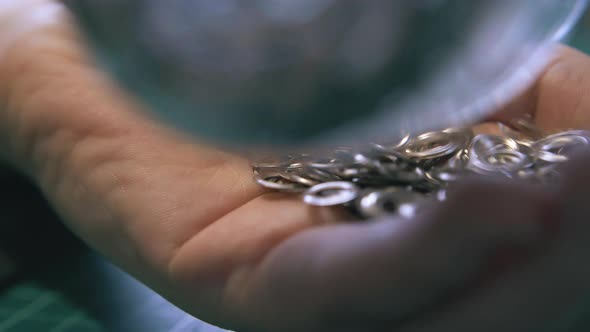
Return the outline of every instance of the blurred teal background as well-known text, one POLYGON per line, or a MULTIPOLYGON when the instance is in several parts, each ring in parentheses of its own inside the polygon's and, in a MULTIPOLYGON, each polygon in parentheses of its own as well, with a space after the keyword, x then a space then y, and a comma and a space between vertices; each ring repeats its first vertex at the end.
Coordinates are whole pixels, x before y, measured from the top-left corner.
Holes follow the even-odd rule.
POLYGON ((579 24, 577 28, 569 42, 573 46, 589 54, 590 54, 590 10, 579 24))

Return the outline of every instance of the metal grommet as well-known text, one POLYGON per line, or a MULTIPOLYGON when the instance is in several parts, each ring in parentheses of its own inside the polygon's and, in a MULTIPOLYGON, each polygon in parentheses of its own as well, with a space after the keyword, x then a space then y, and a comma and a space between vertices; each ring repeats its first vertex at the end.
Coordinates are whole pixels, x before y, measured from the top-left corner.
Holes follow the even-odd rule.
POLYGON ((413 217, 416 205, 414 204, 422 195, 400 188, 387 188, 383 190, 368 191, 357 200, 357 210, 362 217, 367 219, 378 218, 390 214, 399 213, 404 217, 413 217))
POLYGON ((317 185, 310 188, 304 193, 303 199, 305 203, 315 206, 334 206, 348 203, 357 198, 359 189, 355 184, 349 182, 340 181, 336 182, 328 182, 317 185))
POLYGON ((268 189, 283 191, 290 192, 303 192, 307 187, 304 186, 298 183, 290 182, 286 179, 281 176, 271 176, 264 178, 258 178, 254 180, 262 186, 268 189))
POLYGON ((451 128, 436 132, 430 132, 417 136, 406 135, 399 143, 370 143, 365 150, 355 147, 337 147, 330 151, 324 151, 322 155, 296 154, 281 158, 267 159, 253 166, 257 183, 267 188, 287 192, 303 193, 303 202, 315 206, 343 206, 351 209, 354 215, 366 218, 374 218, 387 214, 395 213, 400 216, 410 217, 422 206, 420 198, 431 197, 440 202, 446 199, 446 188, 461 177, 475 173, 482 176, 499 176, 522 179, 534 184, 550 184, 560 179, 557 165, 568 160, 572 149, 582 145, 590 145, 590 131, 574 130, 537 138, 539 132, 524 122, 520 124, 528 133, 520 133, 506 127, 499 127, 504 136, 485 134, 475 135, 471 128, 451 128))
POLYGON ((440 158, 450 155, 456 152, 461 148, 457 142, 453 140, 453 135, 445 132, 430 132, 418 136, 414 139, 410 140, 404 147, 404 151, 407 156, 413 159, 420 159, 424 160, 440 158))

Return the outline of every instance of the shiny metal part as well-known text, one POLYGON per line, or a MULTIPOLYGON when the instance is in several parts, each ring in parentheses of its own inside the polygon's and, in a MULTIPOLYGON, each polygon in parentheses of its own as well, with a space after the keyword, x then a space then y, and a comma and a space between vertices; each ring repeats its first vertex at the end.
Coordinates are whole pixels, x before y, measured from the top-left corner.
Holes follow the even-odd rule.
POLYGON ((444 132, 430 132, 418 136, 405 145, 404 151, 407 156, 413 159, 419 159, 426 160, 439 158, 451 155, 455 153, 462 148, 461 142, 458 142, 452 134, 444 132))
POLYGON ((363 218, 372 219, 381 217, 398 212, 404 217, 411 217, 414 215, 418 201, 425 196, 406 189, 396 187, 392 187, 381 190, 368 190, 357 200, 356 205, 357 211, 363 218))
POLYGON ((477 157, 477 156, 485 153, 490 150, 495 149, 502 149, 519 150, 519 144, 513 139, 509 137, 498 136, 494 135, 481 134, 476 136, 475 136, 469 148, 470 153, 470 157, 477 157))
POLYGON ((573 130, 559 133, 548 136, 539 140, 533 144, 533 149, 536 150, 535 156, 539 159, 551 163, 555 163, 566 162, 569 158, 572 152, 581 147, 590 144, 590 132, 581 130, 573 130))
POLYGON ((259 184, 268 189, 278 190, 288 192, 301 192, 305 190, 305 187, 297 183, 290 182, 286 179, 281 176, 271 176, 264 178, 257 178, 256 181, 259 184))
POLYGON ((341 182, 329 182, 316 185, 305 192, 303 198, 304 202, 310 205, 317 206, 335 206, 345 204, 350 202, 357 198, 358 194, 358 187, 350 182, 339 181, 341 182))
POLYGON ((343 179, 339 176, 334 172, 340 171, 336 168, 330 171, 324 169, 318 168, 313 167, 309 165, 305 167, 307 177, 313 180, 316 180, 322 182, 328 182, 339 181, 343 179))
POLYGON ((293 182, 307 187, 311 187, 321 183, 321 181, 312 178, 308 176, 305 172, 301 170, 297 170, 297 171, 292 170, 284 173, 284 177, 293 182))
POLYGON ((492 174, 499 173, 507 175, 516 173, 530 164, 530 157, 519 151, 506 148, 495 148, 487 151, 481 154, 471 158, 469 163, 468 168, 473 171, 480 174, 492 174))
POLYGON ((268 188, 288 192, 305 192, 302 199, 308 204, 318 206, 346 206, 361 219, 373 219, 390 214, 411 218, 420 207, 419 203, 429 198, 439 201, 446 201, 446 188, 466 175, 497 176, 522 179, 536 184, 551 184, 559 179, 558 165, 568 160, 573 149, 590 144, 590 131, 573 130, 541 137, 541 131, 528 122, 524 120, 510 126, 499 123, 499 131, 504 135, 476 134, 469 128, 451 128, 437 132, 430 132, 415 136, 407 135, 398 143, 371 143, 365 150, 346 147, 339 147, 317 158, 302 153, 299 157, 289 156, 278 161, 267 160, 254 166, 257 182, 268 188), (516 131, 515 127, 520 128, 524 132, 516 131))

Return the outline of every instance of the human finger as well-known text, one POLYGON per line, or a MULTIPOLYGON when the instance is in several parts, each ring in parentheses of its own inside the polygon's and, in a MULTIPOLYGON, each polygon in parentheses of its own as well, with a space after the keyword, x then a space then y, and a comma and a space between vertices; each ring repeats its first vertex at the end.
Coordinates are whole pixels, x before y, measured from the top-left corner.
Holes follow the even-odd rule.
POLYGON ((313 331, 340 330, 359 324, 359 331, 365 331, 361 326, 395 325, 394 322, 427 309, 480 278, 489 268, 495 256, 505 250, 525 251, 537 245, 544 231, 543 220, 549 207, 544 193, 519 184, 479 180, 462 186, 450 195, 449 200, 412 220, 387 220, 373 224, 327 226, 302 232, 276 247, 260 264, 243 286, 250 289, 245 298, 251 307, 264 314, 259 320, 276 328, 290 326, 293 331, 313 331), (493 202, 483 197, 494 198, 493 202))
POLYGON ((579 129, 590 129, 590 56, 569 47, 563 46, 557 50, 549 64, 537 80, 534 85, 520 95, 493 116, 494 120, 509 120, 527 115, 531 116, 537 126, 549 132, 559 131, 572 128, 579 129))

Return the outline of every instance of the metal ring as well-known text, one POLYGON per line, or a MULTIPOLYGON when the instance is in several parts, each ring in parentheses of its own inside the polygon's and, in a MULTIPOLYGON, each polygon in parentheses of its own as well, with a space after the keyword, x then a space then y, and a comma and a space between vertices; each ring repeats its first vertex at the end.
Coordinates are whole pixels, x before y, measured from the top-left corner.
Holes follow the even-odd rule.
POLYGON ((316 206, 334 206, 344 204, 352 201, 357 198, 359 189, 353 183, 341 181, 335 182, 328 182, 317 185, 307 190, 304 194, 303 199, 305 203, 316 206))
POLYGON ((453 140, 453 135, 443 132, 430 132, 418 136, 413 140, 407 143, 404 149, 405 154, 411 158, 423 159, 421 160, 440 158, 454 153, 461 148, 457 142, 453 140))
POLYGON ((270 176, 265 178, 256 178, 255 181, 262 186, 268 189, 284 191, 293 192, 302 192, 307 188, 299 183, 287 182, 282 181, 288 180, 281 176, 270 176))
POLYGON ((533 148, 538 159, 549 162, 564 162, 569 160, 568 151, 564 150, 590 144, 589 132, 581 130, 573 130, 547 136, 533 144, 533 148))
POLYGON ((391 214, 397 213, 403 217, 410 218, 414 216, 417 206, 416 201, 424 196, 414 192, 399 188, 391 188, 375 191, 367 191, 356 203, 357 208, 362 217, 367 218, 376 218, 391 214))
POLYGON ((470 157, 475 154, 476 155, 485 153, 490 150, 495 149, 500 149, 505 148, 513 150, 520 150, 519 144, 514 139, 507 137, 492 135, 485 134, 481 134, 474 137, 469 147, 470 157))
POLYGON ((530 157, 519 151, 505 148, 503 149, 497 149, 489 151, 480 156, 470 159, 469 164, 469 168, 480 174, 482 170, 485 173, 514 173, 527 167, 531 161, 530 157), (500 157, 508 157, 505 159, 500 159, 500 157))
POLYGON ((565 155, 551 152, 549 151, 542 150, 534 152, 534 156, 539 160, 544 161, 550 163, 560 163, 568 161, 569 159, 570 158, 565 155))
POLYGON ((335 168, 331 170, 312 167, 306 166, 305 169, 307 177, 313 180, 324 182, 331 182, 343 180, 340 175, 341 169, 335 168))
POLYGON ((291 171, 285 172, 282 176, 295 183, 297 183, 307 187, 311 187, 320 183, 320 181, 311 178, 305 173, 298 169, 297 171, 291 171))

